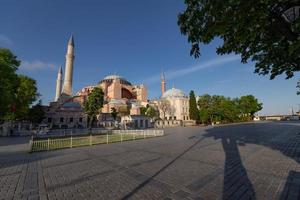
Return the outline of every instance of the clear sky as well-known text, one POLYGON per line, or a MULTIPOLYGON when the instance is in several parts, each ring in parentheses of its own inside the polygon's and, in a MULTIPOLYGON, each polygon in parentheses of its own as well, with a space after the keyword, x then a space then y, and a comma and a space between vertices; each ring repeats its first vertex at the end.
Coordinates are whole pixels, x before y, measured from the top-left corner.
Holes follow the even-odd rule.
POLYGON ((253 73, 254 67, 253 63, 241 64, 239 57, 235 55, 219 56, 215 54, 215 48, 222 43, 217 39, 207 46, 202 46, 202 56, 198 59, 189 56, 190 47, 185 36, 181 35, 177 23, 177 14, 185 8, 183 0, 80 0, 1 0, 0 11, 0 46, 11 49, 23 63, 18 72, 27 75, 37 80, 40 94, 44 104, 54 99, 57 72, 60 65, 64 65, 67 41, 72 32, 75 38, 75 61, 73 81, 73 93, 88 85, 94 85, 105 76, 111 74, 117 74, 124 77, 134 84, 145 83, 149 91, 149 98, 160 97, 160 80, 159 75, 163 69, 166 75, 168 88, 175 87, 181 89, 187 94, 192 89, 199 95, 206 93, 223 95, 233 97, 249 94, 255 95, 265 106, 260 114, 267 114, 290 113, 292 107, 298 111, 299 98, 296 94, 296 84, 299 74, 294 78, 285 81, 284 76, 279 77, 272 81, 265 77, 253 73))

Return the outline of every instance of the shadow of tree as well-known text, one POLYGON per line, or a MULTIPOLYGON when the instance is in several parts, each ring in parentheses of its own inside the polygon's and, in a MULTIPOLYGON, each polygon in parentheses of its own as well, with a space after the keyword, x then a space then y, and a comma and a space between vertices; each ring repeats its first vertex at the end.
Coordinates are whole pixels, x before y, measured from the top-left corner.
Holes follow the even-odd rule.
POLYGON ((300 172, 292 171, 290 171, 288 176, 287 179, 285 186, 281 195, 280 199, 283 200, 289 199, 290 200, 295 200, 299 199, 300 195, 300 172))
MULTIPOLYGON (((247 172, 242 163, 241 157, 239 152, 238 145, 257 144, 279 151, 284 155, 295 160, 299 163, 300 161, 300 135, 294 133, 297 127, 290 123, 291 126, 286 126, 287 124, 274 123, 270 124, 266 123, 256 124, 245 124, 215 127, 208 129, 206 134, 203 135, 206 137, 212 137, 215 139, 221 139, 223 148, 225 155, 223 195, 223 199, 256 199, 255 191, 251 182, 248 177, 247 172)), ((299 199, 300 195, 298 192, 296 199, 299 199)), ((287 190, 288 186, 284 189, 287 190)))
POLYGON ((223 191, 223 200, 232 199, 252 199, 252 200, 256 199, 255 197, 255 193, 252 185, 248 177, 247 172, 242 163, 237 144, 235 140, 222 138, 222 144, 225 154, 224 178, 223 191))

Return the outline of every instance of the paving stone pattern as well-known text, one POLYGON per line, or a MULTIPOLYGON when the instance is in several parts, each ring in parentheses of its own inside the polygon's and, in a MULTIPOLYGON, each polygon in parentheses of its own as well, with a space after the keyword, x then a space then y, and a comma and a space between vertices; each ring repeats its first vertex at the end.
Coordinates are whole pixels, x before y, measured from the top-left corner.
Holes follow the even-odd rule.
POLYGON ((270 123, 252 123, 201 128, 197 127, 182 127, 166 129, 166 136, 157 138, 104 145, 35 153, 28 153, 28 138, 0 138, 0 199, 42 199, 54 200, 59 199, 105 199, 172 199, 176 200, 189 199, 263 199, 300 199, 300 123, 274 122, 270 123))

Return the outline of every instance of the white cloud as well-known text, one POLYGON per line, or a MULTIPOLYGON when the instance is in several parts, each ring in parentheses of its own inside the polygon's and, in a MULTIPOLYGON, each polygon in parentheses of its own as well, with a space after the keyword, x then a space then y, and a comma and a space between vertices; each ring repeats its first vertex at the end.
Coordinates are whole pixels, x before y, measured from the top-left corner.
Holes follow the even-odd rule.
POLYGON ((12 40, 8 37, 6 35, 0 34, 0 47, 2 45, 6 46, 7 44, 9 46, 13 44, 12 40))
MULTIPOLYGON (((236 55, 232 56, 229 56, 223 57, 216 59, 210 60, 206 62, 196 65, 188 67, 183 67, 180 69, 175 70, 171 70, 164 72, 166 76, 167 79, 169 80, 180 77, 185 76, 192 73, 208 68, 217 66, 221 66, 223 64, 238 60, 240 59, 240 57, 236 55)), ((160 81, 160 74, 157 74, 146 79, 144 82, 149 84, 160 81)))
POLYGON ((55 65, 51 63, 44 62, 39 60, 34 60, 36 61, 22 61, 21 63, 20 70, 32 71, 37 70, 44 70, 48 69, 53 70, 55 69, 55 65))

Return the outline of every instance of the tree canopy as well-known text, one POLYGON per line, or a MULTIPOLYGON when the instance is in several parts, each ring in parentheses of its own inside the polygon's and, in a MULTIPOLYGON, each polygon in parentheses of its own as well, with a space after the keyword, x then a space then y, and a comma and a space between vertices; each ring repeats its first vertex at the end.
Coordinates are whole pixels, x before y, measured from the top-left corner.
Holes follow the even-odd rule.
POLYGON ((29 109, 28 118, 29 121, 35 124, 37 124, 41 123, 44 118, 45 113, 43 108, 41 100, 39 100, 37 104, 34 105, 29 109))
POLYGON ((233 99, 226 97, 218 95, 212 95, 205 94, 200 96, 198 102, 200 122, 204 123, 208 123, 217 122, 227 123, 244 121, 248 121, 253 119, 255 113, 262 109, 262 103, 259 103, 257 99, 252 95, 241 96, 240 98, 233 98, 233 99))
POLYGON ((191 48, 190 54, 196 57, 200 57, 200 44, 209 44, 215 37, 220 38, 224 41, 217 49, 218 54, 224 54, 235 53, 241 55, 241 61, 245 63, 250 60, 255 61, 255 72, 264 75, 270 74, 271 79, 285 72, 287 78, 291 78, 295 72, 300 70, 300 21, 299 12, 293 15, 291 8, 300 5, 299 0, 269 0, 251 1, 229 0, 215 1, 217 0, 185 0, 186 10, 178 15, 178 23, 182 34, 187 35, 191 48), (290 12, 290 17, 294 16, 292 20, 285 16, 290 12))
POLYGON ((103 107, 104 99, 104 94, 101 88, 97 87, 96 86, 88 96, 87 100, 84 104, 84 108, 85 112, 88 116, 89 120, 89 125, 91 126, 93 122, 97 115, 101 113, 101 108, 103 107))
POLYGON ((157 109, 156 109, 152 106, 147 105, 148 107, 145 113, 145 115, 150 117, 154 119, 154 118, 158 118, 159 117, 159 113, 157 109))
POLYGON ((26 76, 22 75, 18 75, 16 72, 20 64, 20 62, 14 54, 8 49, 0 48, 0 106, 0 119, 13 120, 17 120, 26 118, 28 114, 30 106, 36 100, 39 95, 37 91, 36 81, 26 76))
POLYGON ((197 107, 196 99, 195 94, 193 90, 191 90, 189 96, 189 116, 191 120, 195 120, 198 121, 199 119, 199 111, 197 107))

